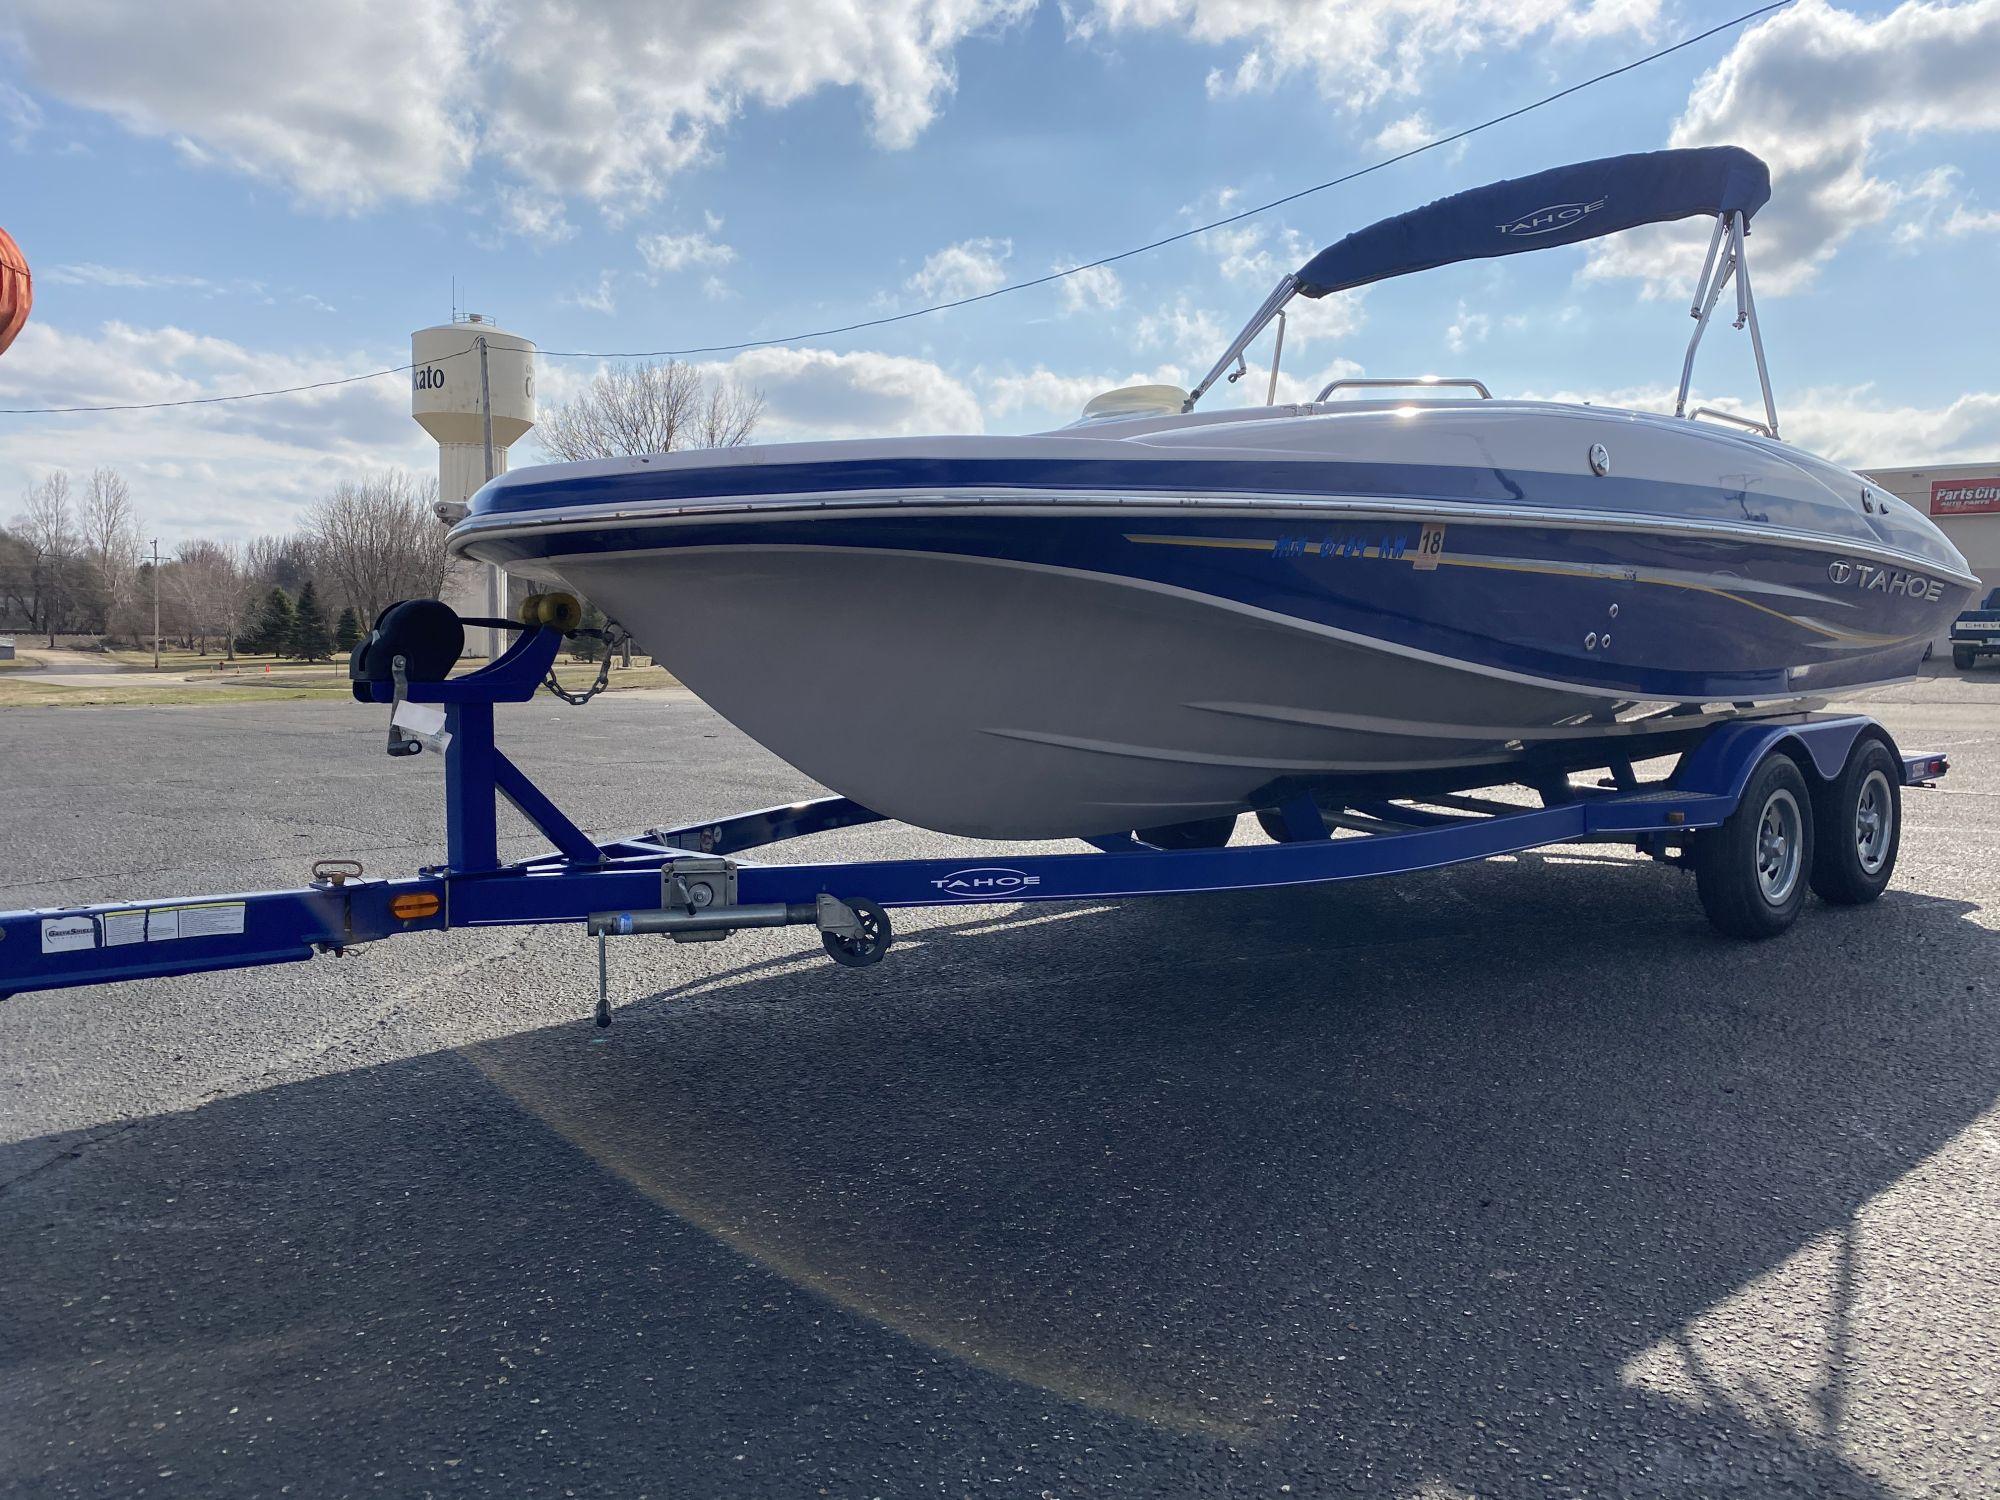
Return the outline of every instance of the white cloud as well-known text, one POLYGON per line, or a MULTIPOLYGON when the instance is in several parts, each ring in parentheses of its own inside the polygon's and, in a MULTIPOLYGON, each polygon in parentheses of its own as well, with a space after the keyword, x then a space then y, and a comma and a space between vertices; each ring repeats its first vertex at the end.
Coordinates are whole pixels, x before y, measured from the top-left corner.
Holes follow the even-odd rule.
POLYGON ((779 346, 748 351, 701 367, 763 394, 767 409, 755 435, 759 442, 979 432, 984 428, 979 403, 965 385, 929 360, 874 352, 837 353, 822 349, 779 346))
POLYGON ((1004 263, 1013 250, 1011 240, 992 238, 973 238, 946 247, 931 254, 904 285, 930 302, 954 301, 992 291, 1006 283, 1007 275, 1004 263))
POLYGON ((561 299, 565 304, 604 314, 610 314, 616 310, 615 291, 616 273, 610 269, 600 272, 595 286, 566 293, 561 299))
POLYGON ((1065 374, 1038 365, 1028 373, 979 372, 988 414, 997 417, 1024 415, 1039 419, 1042 425, 1061 425, 1076 420, 1089 400, 1106 392, 1128 386, 1150 384, 1184 386, 1188 378, 1186 370, 1178 364, 1162 364, 1147 372, 1134 372, 1121 377, 1105 374, 1065 374))
POLYGON ((9 145, 16 150, 25 149, 29 139, 41 126, 43 118, 42 110, 32 98, 11 84, 0 82, 0 126, 4 129, 9 145))
POLYGON ((1485 314, 1471 311, 1464 299, 1459 299, 1455 320, 1447 328, 1445 338, 1448 349, 1454 353, 1463 353, 1472 344, 1485 342, 1491 328, 1491 317, 1485 314))
POLYGON ((430 199, 453 187, 471 159, 475 134, 464 112, 471 44, 467 11, 445 0, 333 0, 312 6, 239 4, 232 0, 77 4, 72 0, 9 0, 0 36, 20 58, 20 80, 30 88, 109 115, 137 134, 185 142, 199 158, 284 184, 306 202, 334 209, 362 208, 384 197, 430 199))
POLYGON ((206 278, 181 273, 142 271, 87 262, 59 264, 37 273, 37 279, 43 283, 129 289, 165 289, 210 290, 215 285, 206 278))
POLYGON ((1393 153, 1403 153, 1414 149, 1435 138, 1440 132, 1423 110, 1419 110, 1394 121, 1380 129, 1374 138, 1374 144, 1381 150, 1393 153))
MULTIPOLYGON (((26 87, 111 116, 134 132, 170 141, 197 159, 280 182, 312 206, 351 211, 391 199, 431 200, 459 187, 477 151, 500 166, 511 183, 545 201, 579 195, 618 217, 657 199, 672 174, 709 154, 711 135, 752 104, 780 107, 827 88, 852 88, 864 103, 874 138, 888 149, 910 145, 957 86, 952 54, 969 37, 1020 19, 1033 0, 750 0, 733 6, 676 0, 325 0, 309 5, 241 5, 229 0, 11 0, 0 20, 0 46, 18 55, 26 87)), ((0 114, 21 135, 34 120, 0 98, 0 114)))
MULTIPOLYGON (((303 506, 340 480, 401 463, 425 472, 435 466, 435 448, 410 419, 407 375, 260 400, 148 412, 9 418, 0 423, 0 497, 14 497, 34 476, 56 467, 83 473, 102 463, 120 468, 130 479, 143 521, 169 542, 193 534, 235 540, 294 527, 303 506)), ((30 321, 0 364, 0 407, 159 401, 302 384, 402 362, 407 350, 343 350, 305 356, 259 350, 176 327, 139 327, 113 321, 93 333, 71 332, 45 321, 30 321)))
MULTIPOLYGON (((1927 179, 1901 184, 1878 175, 1883 150, 1916 137, 2000 130, 2000 91, 1993 87, 1993 60, 2000 55, 2000 0, 1943 5, 1913 0, 1872 21, 1817 0, 1802 1, 1746 32, 1727 56, 1697 83, 1669 141, 1674 146, 1738 144, 1763 157, 1772 168, 1774 197, 1756 218, 1749 262, 1756 290, 1777 295, 1804 287, 1851 236, 1927 196, 1927 179)), ((1644 278, 1649 295, 1689 296, 1707 240, 1708 226, 1695 221, 1630 233, 1595 245, 1586 275, 1644 278)))
POLYGON ((501 187, 499 198, 501 223, 512 233, 539 243, 558 243, 574 236, 576 229, 566 216, 562 199, 550 194, 514 185, 501 187))
POLYGON ((1293 0, 1094 0, 1069 11, 1072 29, 1084 36, 1172 28, 1210 46, 1240 48, 1232 66, 1211 72, 1208 91, 1216 96, 1268 89, 1300 73, 1312 76, 1322 96, 1353 110, 1367 107, 1390 95, 1414 93, 1426 68, 1438 57, 1463 57, 1491 49, 1512 49, 1532 40, 1579 41, 1625 32, 1648 33, 1659 10, 1658 0, 1595 0, 1580 6, 1565 0, 1332 0, 1305 6, 1293 0))
POLYGON ((731 264, 736 258, 736 252, 730 245, 714 240, 709 232, 695 231, 679 235, 660 233, 640 237, 636 243, 641 257, 652 270, 659 273, 671 273, 694 267, 713 267, 731 264))
POLYGON ((1142 347, 1166 349, 1191 361, 1218 357, 1236 329, 1225 327, 1217 316, 1192 304, 1183 294, 1169 308, 1143 315, 1136 326, 1135 338, 1142 347))
MULTIPOLYGON (((1102 311, 1116 309, 1123 301, 1123 285, 1115 271, 1109 266, 1090 266, 1076 271, 1058 283, 1063 314, 1072 315, 1093 309, 1102 311)), ((1076 263, 1073 259, 1061 258, 1052 266, 1051 270, 1060 270, 1076 263)))
POLYGON ((1914 252, 1936 238, 1959 238, 1970 234, 2000 232, 2000 211, 1981 210, 1970 203, 1958 168, 1947 166, 1935 168, 1904 189, 1906 209, 1892 239, 1897 246, 1914 252))

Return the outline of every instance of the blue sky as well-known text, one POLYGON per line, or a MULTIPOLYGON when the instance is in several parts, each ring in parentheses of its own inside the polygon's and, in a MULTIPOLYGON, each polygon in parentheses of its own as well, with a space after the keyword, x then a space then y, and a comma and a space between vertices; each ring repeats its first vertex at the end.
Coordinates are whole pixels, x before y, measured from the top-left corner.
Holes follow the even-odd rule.
MULTIPOLYGON (((0 364, 0 406, 95 403, 216 394, 404 363, 409 329, 445 319, 450 293, 551 350, 624 351, 782 336, 1041 273, 1332 177, 1702 29, 1744 7, 1619 0, 1593 5, 1395 0, 1301 8, 1269 0, 902 0, 764 0, 733 7, 622 0, 566 9, 548 0, 345 0, 263 9, 199 0, 168 6, 14 0, 0 19, 0 215, 37 272, 35 319, 0 364)), ((1734 140, 1772 162, 1777 194, 1750 246, 1781 410, 1794 439, 1856 465, 2000 457, 2000 281, 2000 1, 1870 8, 1801 4, 1476 138, 1072 286, 1044 288, 884 329, 714 361, 768 398, 764 438, 1043 428, 1071 419, 1089 393, 1134 378, 1194 379, 1282 271, 1351 228, 1466 186, 1610 152, 1734 140)), ((1311 311, 1287 346, 1288 393, 1340 372, 1476 374, 1502 394, 1577 394, 1656 406, 1677 374, 1697 226, 1581 248, 1444 269, 1311 311)), ((0 509, 44 471, 117 464, 163 537, 286 530, 313 495, 360 470, 433 462, 394 378, 319 395, 151 414, 0 418, 0 509)), ((1707 398, 1749 397, 1755 389, 1743 337, 1718 329, 1699 374, 1707 398)), ((556 399, 596 368, 592 360, 547 361, 541 389, 556 399)))

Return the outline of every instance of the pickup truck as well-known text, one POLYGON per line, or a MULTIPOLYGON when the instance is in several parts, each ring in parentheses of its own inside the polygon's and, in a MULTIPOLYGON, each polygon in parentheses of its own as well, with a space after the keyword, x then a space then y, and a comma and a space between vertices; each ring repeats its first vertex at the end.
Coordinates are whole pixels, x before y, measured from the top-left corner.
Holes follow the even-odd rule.
POLYGON ((1979 607, 1964 612, 1954 621, 1950 634, 1953 665, 1960 670, 1971 669, 1982 656, 2000 657, 2000 587, 1987 593, 1979 607))

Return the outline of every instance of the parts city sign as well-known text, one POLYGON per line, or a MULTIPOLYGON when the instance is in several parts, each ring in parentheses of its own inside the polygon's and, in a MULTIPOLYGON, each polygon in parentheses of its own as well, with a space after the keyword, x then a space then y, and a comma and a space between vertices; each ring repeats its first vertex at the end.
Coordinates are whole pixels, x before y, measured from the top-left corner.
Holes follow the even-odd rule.
POLYGON ((1929 512, 1934 516, 1950 516, 1981 513, 2000 513, 2000 477, 1984 477, 1932 481, 1929 512))
POLYGON ((1828 575, 1831 583, 1934 601, 1942 599, 1943 582, 1922 575, 1868 563, 1840 559, 1828 564, 1828 575))

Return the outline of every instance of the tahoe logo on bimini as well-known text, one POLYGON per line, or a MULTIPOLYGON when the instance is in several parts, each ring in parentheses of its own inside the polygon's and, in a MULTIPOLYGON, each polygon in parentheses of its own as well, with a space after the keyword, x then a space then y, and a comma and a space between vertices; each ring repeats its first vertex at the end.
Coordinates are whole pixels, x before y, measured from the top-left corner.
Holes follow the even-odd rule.
POLYGON ((1041 878, 1015 869, 1000 867, 975 867, 954 871, 931 882, 939 890, 949 896, 970 900, 989 900, 1004 899, 1041 884, 1041 878))
POLYGON ((1501 234, 1511 236, 1528 236, 1551 232, 1568 227, 1604 207, 1609 198, 1602 198, 1585 204, 1575 202, 1552 205, 1522 216, 1510 222, 1495 226, 1501 234))

